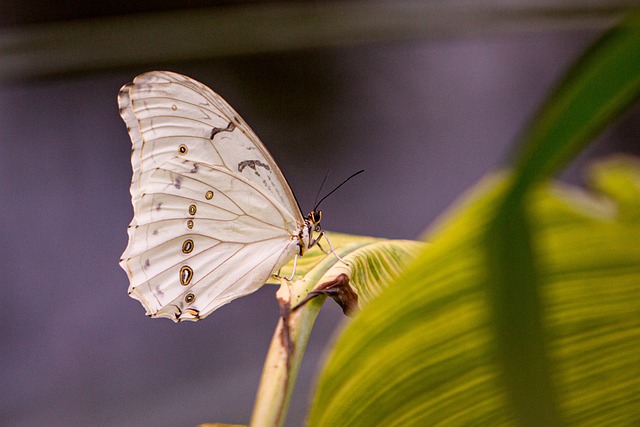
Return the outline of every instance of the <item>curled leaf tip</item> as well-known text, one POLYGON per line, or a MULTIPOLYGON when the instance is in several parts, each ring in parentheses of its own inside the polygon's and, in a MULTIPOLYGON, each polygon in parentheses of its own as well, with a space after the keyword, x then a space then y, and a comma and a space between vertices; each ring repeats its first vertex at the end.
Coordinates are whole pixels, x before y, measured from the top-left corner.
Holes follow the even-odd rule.
POLYGON ((342 273, 333 278, 335 279, 320 284, 307 295, 294 309, 299 307, 319 295, 325 295, 332 298, 342 309, 344 314, 348 316, 353 316, 359 311, 358 302, 358 296, 349 283, 349 278, 346 274, 342 273))

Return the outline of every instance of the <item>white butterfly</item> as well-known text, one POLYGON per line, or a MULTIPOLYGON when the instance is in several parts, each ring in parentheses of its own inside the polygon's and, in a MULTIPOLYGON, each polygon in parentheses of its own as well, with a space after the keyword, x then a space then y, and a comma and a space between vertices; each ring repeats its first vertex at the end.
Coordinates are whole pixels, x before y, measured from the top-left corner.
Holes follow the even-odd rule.
POLYGON ((131 192, 134 216, 128 228, 129 242, 119 262, 130 278, 129 295, 142 303, 149 317, 167 317, 177 321, 202 319, 222 305, 255 291, 285 264, 314 245, 323 233, 320 227, 321 212, 314 209, 305 218, 284 176, 267 150, 243 119, 218 95, 204 85, 190 78, 176 73, 155 71, 140 75, 120 90, 118 98, 120 113, 127 126, 133 145, 131 160, 133 169, 131 192))

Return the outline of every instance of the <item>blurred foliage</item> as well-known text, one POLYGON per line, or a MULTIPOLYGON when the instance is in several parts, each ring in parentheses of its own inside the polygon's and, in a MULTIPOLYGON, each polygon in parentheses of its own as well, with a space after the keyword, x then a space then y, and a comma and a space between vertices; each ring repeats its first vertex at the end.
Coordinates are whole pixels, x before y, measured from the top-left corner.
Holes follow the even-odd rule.
MULTIPOLYGON (((0 82, 61 76, 122 67, 162 67, 179 62, 194 62, 229 56, 262 54, 370 43, 405 41, 464 34, 579 29, 601 29, 608 25, 638 0, 599 0, 587 2, 542 2, 536 1, 496 2, 492 0, 408 1, 352 1, 322 1, 226 2, 221 6, 186 8, 178 2, 171 6, 127 4, 93 6, 94 16, 90 18, 92 6, 86 2, 77 8, 67 4, 66 10, 55 3, 49 4, 40 2, 31 17, 26 16, 16 21, 24 24, 0 27, 0 82), (146 13, 126 13, 126 11, 154 10, 146 13), (47 8, 53 21, 45 19, 47 8), (116 15, 106 16, 108 10, 116 15)), ((28 10, 30 5, 15 5, 16 13, 23 7, 28 10)), ((11 12, 0 18, 11 23, 11 12)))

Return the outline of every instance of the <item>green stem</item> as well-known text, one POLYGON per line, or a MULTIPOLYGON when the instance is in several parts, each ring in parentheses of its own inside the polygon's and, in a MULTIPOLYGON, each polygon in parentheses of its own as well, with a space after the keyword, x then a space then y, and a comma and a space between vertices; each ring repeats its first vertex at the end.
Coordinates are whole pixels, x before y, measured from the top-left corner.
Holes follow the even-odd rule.
MULTIPOLYGON (((251 427, 279 427, 285 424, 289 404, 304 353, 312 327, 326 297, 321 295, 309 301, 289 314, 289 316, 281 318, 277 325, 266 357, 260 384, 258 389, 251 422, 251 427), (290 334, 287 338, 287 328, 290 334)), ((327 272, 337 261, 336 257, 330 254, 303 277, 295 280, 291 284, 291 292, 290 307, 295 307, 319 282, 327 272)), ((351 244, 339 249, 337 252, 342 258, 363 244, 351 244)))

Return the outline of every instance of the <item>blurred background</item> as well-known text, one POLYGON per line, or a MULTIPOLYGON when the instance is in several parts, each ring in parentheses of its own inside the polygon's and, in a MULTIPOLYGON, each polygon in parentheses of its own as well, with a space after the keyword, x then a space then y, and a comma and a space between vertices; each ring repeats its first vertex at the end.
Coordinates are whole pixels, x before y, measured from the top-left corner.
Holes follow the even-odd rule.
MULTIPOLYGON (((361 168, 366 171, 323 203, 325 230, 391 238, 414 239, 481 177, 505 163, 514 140, 564 71, 632 2, 543 2, 516 1, 386 2, 178 1, 162 8, 154 1, 110 2, 3 0, 0 10, 0 272, 0 426, 190 426, 204 422, 248 423, 269 340, 279 316, 273 286, 223 307, 202 322, 176 325, 168 319, 149 320, 138 302, 127 296, 128 279, 117 263, 127 241, 126 228, 133 214, 130 204, 130 141, 116 105, 117 90, 140 72, 167 68, 196 78, 220 93, 249 123, 278 161, 305 212, 311 208, 321 180, 329 169, 328 187, 361 168)), ((330 301, 323 309, 311 337, 290 410, 288 426, 303 424, 317 370, 337 328, 346 320, 330 301)), ((636 108, 588 149, 561 178, 581 185, 580 171, 589 159, 615 152, 638 153, 640 110, 636 108)))

